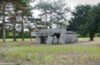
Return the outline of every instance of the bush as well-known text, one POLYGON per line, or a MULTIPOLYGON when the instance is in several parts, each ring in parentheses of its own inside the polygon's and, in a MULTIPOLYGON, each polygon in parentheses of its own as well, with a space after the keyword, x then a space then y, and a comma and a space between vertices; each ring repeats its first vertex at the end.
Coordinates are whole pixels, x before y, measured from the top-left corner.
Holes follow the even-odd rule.
POLYGON ((85 38, 89 37, 89 35, 83 36, 85 35, 78 34, 78 37, 81 38, 85 38))
MULTIPOLYGON (((7 39, 12 39, 14 37, 12 36, 6 36, 7 39)), ((16 38, 22 38, 22 36, 16 36, 16 38)), ((24 38, 30 38, 30 36, 24 36, 24 38)), ((2 39, 2 36, 0 36, 0 39, 2 39)), ((31 37, 34 38, 36 37, 31 37)))
POLYGON ((96 36, 99 37, 100 37, 100 33, 97 33, 96 36))

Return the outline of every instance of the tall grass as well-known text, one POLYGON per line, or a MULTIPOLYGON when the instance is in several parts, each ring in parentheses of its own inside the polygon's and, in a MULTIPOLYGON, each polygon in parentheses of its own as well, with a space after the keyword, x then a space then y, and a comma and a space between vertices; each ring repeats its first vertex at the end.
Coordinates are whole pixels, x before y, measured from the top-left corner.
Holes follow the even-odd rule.
POLYGON ((95 60, 96 59, 100 59, 100 48, 98 47, 84 47, 76 46, 78 47, 74 46, 67 46, 61 45, 63 46, 43 46, 29 47, 13 47, 9 49, 11 50, 2 51, 4 52, 0 53, 0 58, 2 58, 6 60, 7 61, 18 61, 16 60, 25 61, 30 61, 36 63, 41 63, 42 62, 49 63, 53 62, 56 58, 56 56, 62 55, 66 55, 67 56, 65 57, 70 59, 67 55, 69 54, 73 55, 78 54, 76 55, 81 55, 80 58, 83 59, 91 59, 95 60), (89 54, 86 56, 84 56, 84 54, 89 54))

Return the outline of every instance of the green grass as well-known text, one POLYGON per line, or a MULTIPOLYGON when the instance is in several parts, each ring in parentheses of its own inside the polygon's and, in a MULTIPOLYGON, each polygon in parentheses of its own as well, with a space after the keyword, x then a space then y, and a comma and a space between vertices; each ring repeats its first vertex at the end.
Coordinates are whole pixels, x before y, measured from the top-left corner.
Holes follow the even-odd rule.
MULTIPOLYGON (((80 42, 81 41, 88 41, 90 39, 88 38, 78 38, 80 42)), ((6 39, 6 42, 13 42, 13 39, 6 39)), ((97 41, 100 40, 100 37, 96 37, 96 38, 93 39, 97 41)), ((25 41, 30 41, 30 39, 28 38, 26 38, 25 41)), ((3 39, 0 39, 0 43, 3 43, 2 40, 3 39)), ((17 41, 22 41, 22 39, 17 39, 17 41)), ((35 38, 31 39, 34 40, 34 39, 35 38)))
MULTIPOLYGON (((22 42, 21 43, 20 38, 18 42, 2 43, 1 42, 0 48, 1 46, 0 51, 1 49, 0 54, 0 61, 3 60, 1 61, 8 62, 14 62, 21 65, 21 64, 26 65, 24 64, 28 65, 30 64, 31 65, 51 65, 49 64, 54 65, 66 65, 66 64, 70 65, 74 65, 76 62, 76 65, 82 64, 85 65, 92 65, 90 64, 89 63, 93 62, 94 63, 96 64, 94 65, 100 65, 100 46, 95 46, 94 44, 96 43, 100 45, 99 40, 100 42, 100 38, 95 38, 95 41, 91 43, 92 42, 85 43, 85 44, 82 42, 82 45, 78 44, 64 45, 34 45, 34 43, 32 40, 30 43, 30 39, 28 39, 24 42, 22 42), (88 62, 88 64, 86 63, 88 62), (28 62, 29 64, 27 64, 28 62)), ((88 41, 89 38, 79 38, 80 41, 84 41, 88 41)), ((7 40, 10 41, 12 40, 7 40)))
MULTIPOLYGON (((80 42, 81 41, 89 41, 89 38, 78 38, 80 42)), ((100 40, 100 37, 95 37, 94 40, 96 41, 100 40)))
MULTIPOLYGON (((58 55, 58 60, 59 60, 59 57, 60 59, 61 60, 63 60, 63 58, 60 58, 59 56, 61 55, 65 55, 66 61, 69 60, 67 58, 75 60, 73 61, 77 60, 72 58, 74 57, 71 58, 66 55, 72 56, 76 54, 78 55, 82 55, 78 58, 76 59, 85 60, 83 59, 89 60, 93 60, 100 59, 100 48, 98 47, 84 47, 76 46, 78 47, 72 46, 66 46, 62 45, 64 46, 43 46, 29 47, 13 47, 9 49, 11 50, 2 51, 4 52, 0 53, 0 57, 6 60, 6 61, 10 61, 11 62, 19 60, 20 61, 29 61, 35 63, 51 63, 55 60, 57 60, 56 55, 57 57, 58 55), (86 56, 84 56, 84 54, 89 54, 86 56), (69 55, 70 52, 71 55, 69 55)), ((57 62, 59 62, 57 61, 55 61, 57 62)))
MULTIPOLYGON (((79 38, 78 37, 79 41, 88 41, 90 39, 88 38, 79 38)), ((6 39, 6 42, 13 42, 13 39, 6 39)), ((96 38, 93 39, 97 41, 100 40, 100 37, 96 37, 96 38)), ((28 38, 26 38, 25 41, 30 41, 30 39, 28 38)), ((17 41, 22 41, 22 39, 17 39, 17 41)), ((2 39, 0 39, 0 42, 2 42, 2 39)), ((34 38, 33 39, 34 41, 34 38)))

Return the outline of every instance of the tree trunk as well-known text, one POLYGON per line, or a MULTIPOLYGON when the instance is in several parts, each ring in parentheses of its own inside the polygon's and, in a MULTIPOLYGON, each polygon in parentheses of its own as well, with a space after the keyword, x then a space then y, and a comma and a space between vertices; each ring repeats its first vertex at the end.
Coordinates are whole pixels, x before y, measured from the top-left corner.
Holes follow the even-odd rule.
POLYGON ((92 32, 90 34, 90 41, 94 41, 94 38, 95 34, 96 33, 92 32))
POLYGON ((16 22, 14 18, 13 25, 13 40, 16 41, 16 30, 15 25, 16 27, 16 22))
POLYGON ((46 30, 48 28, 47 23, 47 12, 45 10, 46 18, 45 24, 46 26, 46 30))
POLYGON ((6 38, 6 31, 5 20, 5 9, 6 3, 4 1, 3 6, 3 19, 2 23, 4 24, 2 24, 3 30, 3 42, 7 41, 5 40, 6 38))
POLYGON ((24 17, 22 12, 22 41, 24 41, 24 19, 23 21, 24 17))
POLYGON ((15 9, 15 14, 13 18, 12 16, 13 28, 13 41, 16 41, 16 21, 17 23, 16 18, 17 14, 16 16, 16 11, 15 9))
POLYGON ((30 39, 32 42, 32 37, 31 32, 30 30, 30 39))
POLYGON ((49 27, 50 25, 50 29, 52 29, 52 25, 53 21, 52 16, 52 12, 51 15, 50 19, 51 19, 50 23, 49 27))

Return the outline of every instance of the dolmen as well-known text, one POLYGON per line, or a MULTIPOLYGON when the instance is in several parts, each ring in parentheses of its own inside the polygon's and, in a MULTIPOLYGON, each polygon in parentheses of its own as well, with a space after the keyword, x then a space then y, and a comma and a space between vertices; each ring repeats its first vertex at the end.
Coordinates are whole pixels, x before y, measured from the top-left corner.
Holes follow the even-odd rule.
POLYGON ((40 44, 67 44, 74 43, 78 41, 77 34, 76 33, 71 31, 67 31, 66 29, 59 29, 55 28, 57 29, 51 29, 39 30, 41 31, 37 32, 36 37, 36 42, 40 44))

